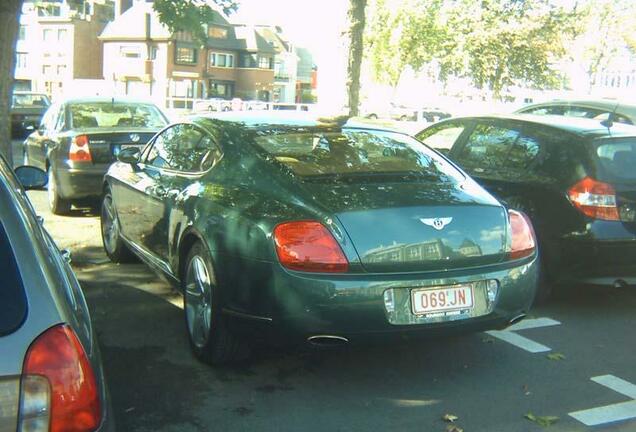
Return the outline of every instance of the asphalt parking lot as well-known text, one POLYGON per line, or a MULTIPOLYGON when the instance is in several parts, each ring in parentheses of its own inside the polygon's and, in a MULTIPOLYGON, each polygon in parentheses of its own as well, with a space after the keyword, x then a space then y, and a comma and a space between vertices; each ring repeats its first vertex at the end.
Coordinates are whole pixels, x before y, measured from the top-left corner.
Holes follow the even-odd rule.
POLYGON ((261 350, 250 363, 230 368, 213 369, 193 359, 186 340, 180 296, 142 264, 112 265, 101 250, 98 216, 86 211, 76 211, 69 217, 52 216, 47 210, 45 190, 28 193, 59 247, 72 249, 74 267, 86 294, 101 347, 118 425, 120 431, 367 431, 371 430, 448 431, 588 431, 636 431, 636 337, 636 289, 574 287, 561 291, 549 305, 538 308, 512 332, 473 335, 388 347, 351 347, 326 351, 298 350, 261 350), (453 424, 442 419, 446 414, 458 417, 453 424))

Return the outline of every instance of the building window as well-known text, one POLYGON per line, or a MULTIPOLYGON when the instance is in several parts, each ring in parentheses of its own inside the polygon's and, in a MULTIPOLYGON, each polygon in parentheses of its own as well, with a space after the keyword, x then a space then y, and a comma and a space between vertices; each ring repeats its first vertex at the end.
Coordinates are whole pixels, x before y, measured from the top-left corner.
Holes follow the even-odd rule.
POLYGON ((53 30, 51 29, 44 29, 43 32, 43 40, 46 41, 53 41, 53 30))
POLYGON ((177 41, 190 42, 194 41, 194 39, 192 33, 187 31, 180 31, 175 33, 175 38, 177 41))
POLYGON ((43 65, 42 67, 42 71, 43 75, 47 76, 51 75, 52 71, 52 66, 50 65, 43 65))
POLYGON ((228 36, 228 29, 224 27, 215 25, 213 25, 208 28, 208 36, 211 38, 222 39, 226 39, 228 36))
POLYGON ((65 29, 58 29, 57 33, 58 41, 65 41, 67 36, 67 30, 65 29))
POLYGON ((129 58, 140 58, 141 54, 140 50, 138 46, 121 46, 120 49, 120 54, 122 57, 129 58))
POLYGON ((157 59, 158 51, 158 47, 154 46, 152 48, 151 46, 150 58, 151 60, 155 60, 157 59))
POLYGON ((225 82, 209 81, 208 97, 218 97, 227 99, 231 99, 233 96, 233 90, 234 86, 232 82, 225 82))
POLYGON ((272 63, 272 58, 268 57, 262 57, 262 55, 259 59, 259 68, 264 69, 272 69, 273 67, 272 63))
POLYGON ((214 53, 210 53, 210 66, 213 67, 231 68, 234 67, 234 56, 231 54, 214 53))
POLYGON ((179 64, 197 64, 197 50, 196 48, 180 46, 177 45, 175 53, 175 62, 179 64))
POLYGON ((19 53, 19 51, 16 55, 16 68, 20 68, 22 69, 27 68, 27 53, 19 53))
POLYGON ((66 72, 66 65, 58 65, 57 68, 57 74, 60 75, 64 75, 66 72))
POLYGON ((240 61, 240 67, 245 68, 256 68, 258 65, 258 56, 255 54, 251 54, 243 53, 245 54, 241 54, 240 61))
POLYGON ((26 26, 24 25, 20 25, 19 27, 19 31, 18 40, 19 40, 21 41, 26 40, 26 26))

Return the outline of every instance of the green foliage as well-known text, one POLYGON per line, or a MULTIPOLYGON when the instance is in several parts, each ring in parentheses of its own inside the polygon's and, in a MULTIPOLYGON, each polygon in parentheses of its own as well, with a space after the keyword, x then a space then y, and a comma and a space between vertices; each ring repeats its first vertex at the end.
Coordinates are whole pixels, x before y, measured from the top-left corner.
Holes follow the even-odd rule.
POLYGON ((438 78, 445 82, 451 77, 469 77, 477 88, 491 90, 496 97, 509 86, 522 84, 540 88, 552 88, 559 85, 560 78, 553 65, 565 54, 565 43, 575 32, 579 11, 567 11, 546 0, 483 0, 476 2, 472 0, 409 0, 401 2, 394 0, 376 0, 370 38, 372 43, 370 53, 376 78, 393 86, 397 85, 401 73, 407 66, 418 72, 426 65, 436 68, 438 78))
MULTIPOLYGON (((207 39, 207 25, 215 21, 217 15, 205 0, 155 0, 153 7, 158 14, 161 22, 167 26, 172 33, 180 31, 187 31, 191 32, 196 40, 204 44, 207 39)), ((234 0, 211 0, 217 5, 227 14, 234 12, 238 7, 238 3, 234 0)))

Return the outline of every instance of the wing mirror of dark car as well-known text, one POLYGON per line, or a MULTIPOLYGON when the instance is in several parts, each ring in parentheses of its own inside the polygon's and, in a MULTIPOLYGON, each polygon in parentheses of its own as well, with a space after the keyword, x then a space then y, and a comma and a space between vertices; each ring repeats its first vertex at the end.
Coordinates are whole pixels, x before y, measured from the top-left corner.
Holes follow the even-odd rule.
POLYGON ((138 164, 140 160, 140 149, 135 147, 131 147, 123 149, 119 152, 117 157, 119 161, 125 163, 129 164, 134 165, 138 164))
POLYGON ((450 149, 446 148, 438 148, 437 151, 442 154, 447 156, 450 152, 450 149))
POLYGON ((20 166, 15 169, 15 173, 18 179, 22 185, 26 190, 43 188, 47 185, 48 179, 47 173, 41 169, 33 166, 20 166))

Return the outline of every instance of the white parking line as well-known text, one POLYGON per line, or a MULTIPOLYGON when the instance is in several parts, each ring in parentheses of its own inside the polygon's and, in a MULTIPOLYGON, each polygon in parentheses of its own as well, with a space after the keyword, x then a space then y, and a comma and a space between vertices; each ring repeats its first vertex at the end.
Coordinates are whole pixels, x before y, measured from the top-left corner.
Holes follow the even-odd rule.
MULTIPOLYGON (((636 418, 636 400, 613 404, 605 406, 569 413, 569 415, 587 426, 594 426, 624 420, 636 418)), ((591 380, 595 382, 611 389, 632 399, 636 399, 636 386, 633 384, 612 375, 605 375, 591 378, 591 380)))
POLYGON ((509 343, 517 347, 525 350, 531 353, 538 353, 551 351, 551 348, 536 342, 530 339, 513 332, 524 330, 551 326, 560 325, 560 322, 549 318, 525 319, 503 331, 487 331, 486 333, 491 336, 509 343))

